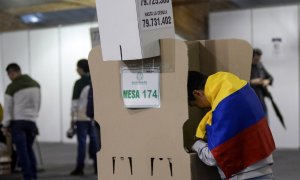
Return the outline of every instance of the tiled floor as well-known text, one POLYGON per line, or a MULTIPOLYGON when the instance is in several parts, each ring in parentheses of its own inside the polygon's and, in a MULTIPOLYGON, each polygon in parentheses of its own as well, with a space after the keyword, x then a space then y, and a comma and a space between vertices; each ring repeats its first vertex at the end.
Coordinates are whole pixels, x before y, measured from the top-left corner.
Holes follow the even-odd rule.
MULTIPOLYGON (((76 146, 73 144, 44 143, 43 143, 41 145, 41 150, 43 155, 44 165, 44 171, 39 172, 39 179, 44 180, 79 180, 83 179, 88 180, 95 180, 98 178, 93 173, 93 169, 91 163, 87 163, 85 170, 85 176, 81 177, 75 177, 69 176, 69 171, 73 170, 76 158, 76 146)), ((274 153, 275 164, 273 169, 277 180, 296 180, 300 179, 300 151, 284 150, 279 150, 274 153)), ((21 178, 20 172, 19 173, 7 176, 0 176, 0 180, 20 180, 21 178)))
MULTIPOLYGON (((46 143, 41 143, 40 147, 44 163, 44 166, 39 168, 41 170, 38 174, 38 179, 43 180, 79 180, 83 179, 88 180, 97 180, 97 176, 93 174, 93 168, 91 163, 87 162, 85 169, 85 176, 79 177, 69 176, 69 173, 74 169, 76 160, 76 146, 73 144, 46 143)), ((22 180, 20 172, 15 174, 7 176, 0 176, 0 180, 22 180)), ((39 157, 37 153, 36 154, 38 162, 41 162, 39 157)))

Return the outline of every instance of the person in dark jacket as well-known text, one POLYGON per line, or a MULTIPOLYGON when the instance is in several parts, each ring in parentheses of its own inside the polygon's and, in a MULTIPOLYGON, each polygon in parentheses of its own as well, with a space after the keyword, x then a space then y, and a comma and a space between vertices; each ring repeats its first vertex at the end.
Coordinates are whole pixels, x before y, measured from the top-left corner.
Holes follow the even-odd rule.
MULTIPOLYGON (((94 116, 94 108, 93 91, 93 87, 91 82, 89 92, 88 92, 87 109, 86 114, 93 122, 95 126, 96 132, 97 136, 96 134, 97 139, 96 139, 98 143, 96 144, 97 146, 97 152, 100 151, 101 147, 101 143, 100 128, 99 124, 95 121, 94 116)), ((92 157, 92 153, 94 152, 90 151, 89 153, 91 158, 92 157)), ((91 142, 89 146, 93 145, 91 144, 91 142)), ((91 150, 92 148, 90 147, 89 149, 91 150)))
POLYGON ((93 89, 92 84, 90 84, 90 88, 88 94, 87 108, 86 115, 92 119, 94 119, 94 108, 93 93, 93 89))
POLYGON ((265 68, 261 62, 262 51, 259 49, 254 49, 253 52, 253 56, 250 82, 251 86, 252 87, 259 98, 262 104, 264 110, 267 114, 267 109, 265 101, 267 87, 273 84, 273 78, 271 75, 265 68))
POLYGON ((76 168, 70 173, 71 175, 80 176, 84 174, 84 170, 86 150, 86 141, 88 136, 90 140, 89 152, 92 157, 94 165, 95 173, 97 172, 97 167, 96 152, 98 148, 97 142, 98 143, 95 125, 94 121, 89 118, 86 114, 87 106, 88 93, 90 88, 90 77, 88 63, 87 59, 80 59, 77 64, 77 71, 81 78, 76 81, 73 89, 72 108, 71 116, 72 122, 71 124, 75 122, 76 126, 76 131, 78 144, 77 151, 77 159, 76 168))

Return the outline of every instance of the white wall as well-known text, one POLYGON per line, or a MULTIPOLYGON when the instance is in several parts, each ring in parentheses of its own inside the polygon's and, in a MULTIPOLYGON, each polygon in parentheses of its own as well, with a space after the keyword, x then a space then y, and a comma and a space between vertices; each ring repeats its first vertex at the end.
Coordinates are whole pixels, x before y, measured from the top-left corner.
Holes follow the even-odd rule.
POLYGON ((210 39, 222 39, 226 38, 229 39, 234 38, 243 39, 251 43, 252 42, 251 27, 251 10, 240 10, 242 11, 221 12, 215 13, 211 13, 209 17, 209 35, 210 39))
POLYGON ((273 134, 278 148, 299 148, 299 46, 298 7, 296 6, 291 6, 268 8, 262 8, 250 10, 237 11, 217 13, 212 13, 210 16, 210 35, 211 39, 230 38, 238 38, 248 40, 254 47, 258 47, 262 49, 264 53, 262 61, 267 69, 273 75, 275 80, 273 87, 270 88, 275 100, 282 112, 286 122, 287 130, 285 130, 281 127, 272 107, 269 102, 268 104, 270 123, 273 134), (279 50, 275 50, 272 42, 272 38, 276 38, 281 37, 283 41, 280 45, 279 50))
POLYGON ((278 147, 299 148, 299 40, 298 17, 298 6, 287 6, 289 7, 284 7, 260 9, 253 10, 253 45, 262 49, 264 53, 263 58, 263 63, 274 77, 274 84, 270 89, 284 116, 287 128, 285 131, 281 126, 269 102, 269 115, 271 127, 278 147), (276 38, 278 37, 283 38, 279 50, 276 50, 272 42, 272 38, 276 38))
POLYGON ((85 23, 71 26, 67 26, 27 31, 21 31, 4 33, 0 34, 0 66, 1 74, 0 83, 1 103, 3 98, 3 91, 10 82, 6 75, 5 68, 9 63, 16 62, 21 66, 23 73, 29 74, 41 84, 42 98, 42 104, 40 114, 37 122, 40 132, 39 141, 48 142, 74 142, 76 139, 70 140, 65 138, 66 131, 69 127, 70 117, 70 108, 73 84, 79 77, 76 72, 76 64, 79 59, 84 58, 88 58, 89 51, 91 50, 91 42, 89 29, 98 25, 95 23, 85 23))
MULTIPOLYGON (((2 65, 4 69, 5 69, 8 64, 14 62, 19 64, 22 68, 22 72, 25 74, 29 74, 30 72, 29 64, 30 64, 29 60, 29 56, 28 31, 16 31, 18 32, 4 33, 2 35, 2 65)), ((4 87, 6 87, 10 82, 10 81, 7 76, 5 71, 1 72, 4 79, 4 87)))
POLYGON ((50 142, 54 142, 59 140, 61 133, 57 132, 60 128, 60 99, 59 82, 60 78, 59 73, 59 40, 58 36, 59 32, 57 28, 51 28, 53 29, 34 30, 29 32, 30 38, 29 37, 30 51, 30 62, 31 76, 40 83, 41 87, 42 102, 39 117, 37 123, 40 130, 40 135, 39 139, 50 142))

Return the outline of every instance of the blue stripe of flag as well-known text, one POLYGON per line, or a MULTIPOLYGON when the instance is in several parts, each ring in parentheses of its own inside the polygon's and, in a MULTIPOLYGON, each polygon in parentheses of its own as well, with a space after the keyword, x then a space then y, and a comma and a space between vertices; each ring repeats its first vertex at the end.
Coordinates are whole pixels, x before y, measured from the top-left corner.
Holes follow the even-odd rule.
POLYGON ((265 117, 265 113, 261 104, 257 96, 249 84, 248 84, 236 92, 227 97, 220 102, 213 113, 212 122, 212 126, 207 125, 208 145, 210 150, 212 150, 216 147, 222 144, 228 140, 232 138, 247 128, 253 125, 265 117))

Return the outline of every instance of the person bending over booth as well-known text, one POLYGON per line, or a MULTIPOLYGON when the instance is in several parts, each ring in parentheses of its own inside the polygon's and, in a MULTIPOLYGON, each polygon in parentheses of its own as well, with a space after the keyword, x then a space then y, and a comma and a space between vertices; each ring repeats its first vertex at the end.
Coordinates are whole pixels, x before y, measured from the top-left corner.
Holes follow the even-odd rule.
POLYGON ((261 179, 265 180, 270 179, 274 179, 272 168, 273 160, 272 153, 275 149, 275 144, 266 117, 266 115, 258 97, 248 83, 244 80, 239 79, 236 75, 226 72, 219 72, 208 77, 200 72, 190 71, 188 74, 188 97, 189 105, 201 108, 210 108, 210 110, 201 120, 196 133, 197 140, 192 147, 192 150, 197 152, 198 156, 206 165, 218 167, 219 173, 222 179, 238 180, 251 179, 261 179))

